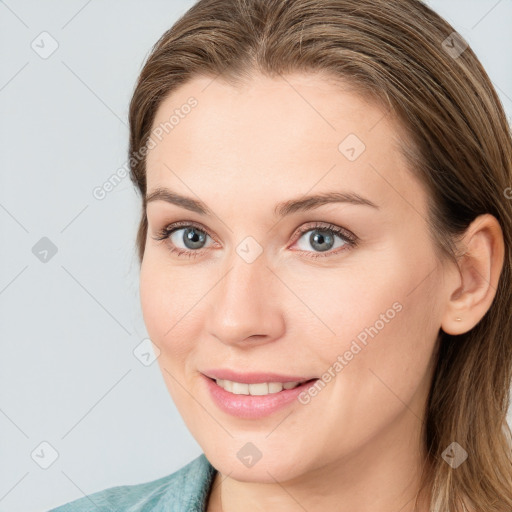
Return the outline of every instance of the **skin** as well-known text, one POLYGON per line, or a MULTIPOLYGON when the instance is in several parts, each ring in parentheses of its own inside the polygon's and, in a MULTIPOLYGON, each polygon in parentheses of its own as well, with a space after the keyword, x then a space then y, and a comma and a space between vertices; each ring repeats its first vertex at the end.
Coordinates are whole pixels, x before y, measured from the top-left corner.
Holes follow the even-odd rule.
MULTIPOLYGON (((149 229, 140 277, 140 293, 143 316, 150 337, 161 352, 158 360, 166 385, 189 430, 218 471, 208 503, 208 512, 272 511, 413 512, 423 458, 422 422, 433 369, 433 355, 440 328, 451 334, 462 334, 479 322, 492 303, 504 258, 503 237, 497 220, 489 215, 480 216, 468 229, 463 242, 468 254, 456 265, 439 259, 426 228, 428 195, 410 171, 396 144, 402 129, 380 106, 318 75, 295 74, 273 79, 255 75, 246 85, 236 87, 199 76, 176 90, 159 106, 153 127, 163 123, 193 95, 199 105, 159 142, 147 155, 147 190, 164 187, 206 203, 214 214, 206 217, 160 200, 147 204, 149 229), (364 329, 374 325, 397 302, 402 308, 306 406, 298 402, 259 420, 240 419, 218 410, 198 373, 209 368, 227 368, 239 371, 263 371, 321 377, 364 329), (276 203, 308 194, 350 190, 376 203, 379 209, 345 203, 325 205, 311 211, 294 213, 278 221, 272 214, 276 203), (160 229, 179 221, 194 221, 209 234, 198 257, 190 258, 170 253, 171 241, 154 241, 160 229), (358 237, 358 245, 351 247, 335 234, 335 247, 322 253, 309 240, 313 228, 301 235, 298 230, 313 222, 343 227, 358 237), (348 134, 356 134, 367 148, 355 161, 349 161, 337 148, 348 134), (264 251, 250 264, 236 253, 237 246, 250 235, 264 251), (255 465, 246 468, 236 454, 249 441, 263 454, 255 465)), ((176 247, 193 252, 183 241, 183 228, 171 237, 176 247)), ((420 511, 426 511, 428 503, 420 499, 420 511)))

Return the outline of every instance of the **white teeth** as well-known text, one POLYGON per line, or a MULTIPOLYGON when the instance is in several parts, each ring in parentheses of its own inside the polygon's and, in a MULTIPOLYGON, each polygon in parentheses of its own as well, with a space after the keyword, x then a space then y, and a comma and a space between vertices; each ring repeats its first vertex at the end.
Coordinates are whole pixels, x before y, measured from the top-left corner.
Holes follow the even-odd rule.
POLYGON ((233 381, 217 379, 216 382, 222 388, 234 394, 238 394, 258 396, 265 396, 263 395, 278 393, 284 389, 286 390, 294 388, 298 386, 301 382, 294 382, 280 383, 276 382, 264 383, 248 384, 235 382, 233 381))
MULTIPOLYGON (((269 393, 276 393, 282 391, 282 390, 284 387, 284 385, 280 383, 272 382, 273 383, 269 383, 268 386, 269 393)), ((296 384, 294 383, 286 383, 289 384, 296 384)), ((288 389, 290 388, 285 388, 288 389)))
POLYGON ((244 383, 232 382, 232 391, 230 391, 234 394, 238 394, 249 395, 249 385, 244 383))
POLYGON ((269 385, 266 383, 252 383, 254 384, 249 384, 249 394, 252 395, 259 395, 257 396, 265 395, 269 394, 269 385))

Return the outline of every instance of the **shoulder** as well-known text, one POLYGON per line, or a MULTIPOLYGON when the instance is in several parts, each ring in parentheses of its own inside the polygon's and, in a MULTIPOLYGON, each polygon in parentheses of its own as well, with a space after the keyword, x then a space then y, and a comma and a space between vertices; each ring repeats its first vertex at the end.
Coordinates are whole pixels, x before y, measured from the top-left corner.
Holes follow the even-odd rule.
POLYGON ((112 487, 89 495, 48 511, 48 512, 159 512, 163 510, 171 512, 204 512, 214 476, 216 471, 203 454, 174 473, 153 481, 139 484, 112 487))

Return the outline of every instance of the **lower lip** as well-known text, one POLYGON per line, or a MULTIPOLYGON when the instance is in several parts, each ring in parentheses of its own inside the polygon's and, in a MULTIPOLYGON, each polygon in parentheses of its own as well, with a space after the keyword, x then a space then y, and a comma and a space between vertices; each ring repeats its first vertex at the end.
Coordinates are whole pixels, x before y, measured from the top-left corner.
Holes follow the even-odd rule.
POLYGON ((299 395, 313 385, 315 381, 309 381, 295 388, 261 396, 245 395, 238 395, 227 391, 221 387, 213 380, 205 376, 203 376, 211 396, 213 400, 222 411, 237 417, 249 419, 255 419, 267 416, 289 405, 296 400, 299 395))

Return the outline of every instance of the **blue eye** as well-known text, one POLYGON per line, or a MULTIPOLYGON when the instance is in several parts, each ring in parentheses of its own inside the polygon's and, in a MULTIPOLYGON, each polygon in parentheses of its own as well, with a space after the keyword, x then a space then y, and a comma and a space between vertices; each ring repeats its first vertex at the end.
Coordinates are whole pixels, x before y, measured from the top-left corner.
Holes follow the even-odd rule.
POLYGON ((170 249, 171 253, 177 253, 178 256, 183 256, 194 257, 202 253, 203 245, 209 236, 206 231, 191 223, 175 223, 173 225, 163 228, 154 239, 158 241, 167 241, 170 249), (183 244, 186 248, 176 247, 177 243, 183 244))
MULTIPOLYGON (((315 226, 300 230, 301 235, 298 240, 299 241, 304 238, 307 245, 308 245, 320 253, 324 253, 329 251, 328 255, 332 255, 332 249, 342 249, 348 247, 355 245, 355 237, 341 228, 332 225, 326 226, 322 224, 318 224, 315 226), (311 233, 308 237, 304 237, 307 233, 311 233), (337 245, 337 239, 340 241, 337 245)), ((313 254, 309 257, 319 257, 324 256, 321 254, 313 254)), ((312 252, 302 247, 300 247, 301 251, 312 252)), ((334 254, 337 254, 341 251, 334 251, 334 254)))
MULTIPOLYGON (((315 250, 310 251, 303 248, 299 251, 311 258, 326 257, 336 255, 356 246, 358 240, 356 236, 344 229, 331 224, 317 223, 310 224, 297 231, 299 236, 294 237, 294 242, 300 240, 306 233, 312 232, 306 243, 315 250), (341 244, 336 245, 336 238, 340 240, 341 244)), ((158 241, 166 241, 171 253, 176 253, 178 257, 193 257, 200 256, 206 250, 204 246, 208 238, 212 238, 205 229, 192 222, 179 222, 163 228, 154 239, 158 241)))

